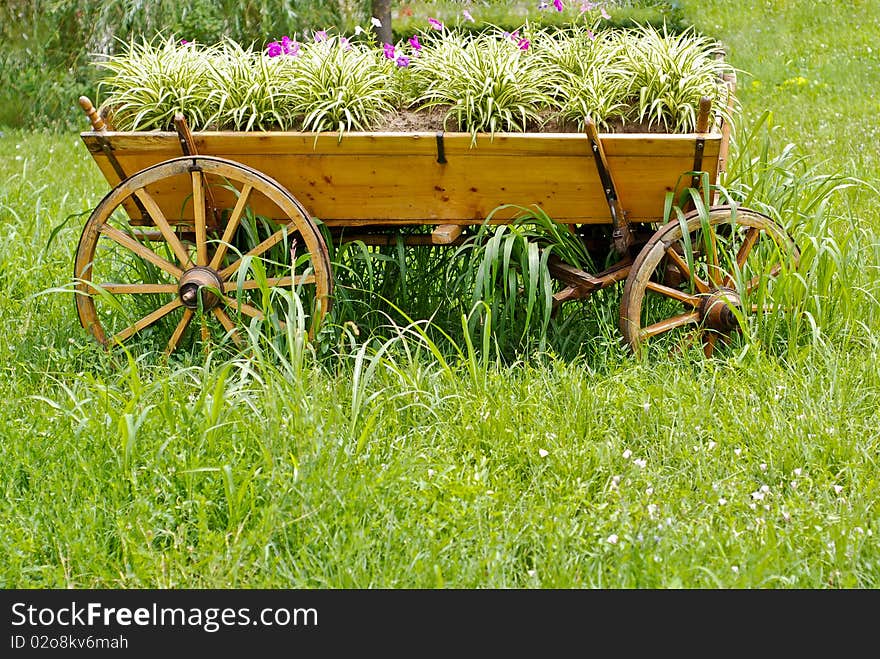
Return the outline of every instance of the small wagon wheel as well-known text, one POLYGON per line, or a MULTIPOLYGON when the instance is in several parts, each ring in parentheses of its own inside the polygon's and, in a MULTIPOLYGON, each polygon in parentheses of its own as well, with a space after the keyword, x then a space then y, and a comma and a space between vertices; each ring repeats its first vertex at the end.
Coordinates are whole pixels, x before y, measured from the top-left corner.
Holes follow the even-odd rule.
POLYGON ((302 304, 301 321, 313 339, 330 302, 332 279, 327 245, 308 213, 287 190, 271 178, 238 162, 207 156, 189 156, 168 160, 143 170, 122 181, 101 200, 84 227, 75 258, 76 307, 81 324, 104 346, 136 343, 170 352, 201 341, 230 337, 240 346, 243 342, 241 327, 255 319, 262 320, 277 313, 280 324, 285 322, 278 294, 293 290, 302 304), (212 209, 206 199, 216 204, 212 209))
POLYGON ((642 248, 635 260, 625 284, 620 307, 620 329, 627 344, 637 356, 645 345, 671 341, 670 348, 699 340, 706 356, 710 356, 719 341, 724 342, 741 329, 740 320, 747 315, 774 311, 767 299, 779 274, 796 267, 800 256, 796 245, 783 228, 765 215, 749 209, 719 206, 710 208, 707 215, 694 211, 661 227, 642 248))

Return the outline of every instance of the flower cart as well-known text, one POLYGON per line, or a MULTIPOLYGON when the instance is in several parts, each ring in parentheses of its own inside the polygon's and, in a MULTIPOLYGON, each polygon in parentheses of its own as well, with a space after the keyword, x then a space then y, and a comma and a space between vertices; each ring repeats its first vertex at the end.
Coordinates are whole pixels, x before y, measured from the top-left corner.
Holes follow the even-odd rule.
MULTIPOLYGON (((757 211, 718 204, 678 217, 668 214, 668 201, 685 189, 713 185, 726 167, 730 129, 704 98, 693 133, 600 132, 590 120, 581 132, 476 134, 444 131, 347 132, 342 136, 328 132, 191 130, 180 114, 172 131, 114 131, 86 97, 79 99, 92 124, 81 138, 111 188, 85 223, 75 258, 76 307, 82 326, 107 348, 149 337, 171 353, 186 335, 206 339, 214 332, 241 344, 246 323, 264 318, 267 293, 279 288, 295 290, 302 301, 309 335, 314 338, 334 299, 334 277, 327 239, 382 245, 401 238, 406 245, 458 246, 476 226, 515 221, 515 207, 537 207, 597 249, 609 266, 593 273, 555 259, 550 261, 551 274, 559 283, 553 301, 559 305, 623 283, 619 326, 623 340, 635 353, 659 338, 684 334, 711 354, 717 342, 738 331, 745 317, 770 308, 753 294, 798 258, 797 248, 777 222, 757 211)), ((726 79, 732 103, 735 77, 726 79)))

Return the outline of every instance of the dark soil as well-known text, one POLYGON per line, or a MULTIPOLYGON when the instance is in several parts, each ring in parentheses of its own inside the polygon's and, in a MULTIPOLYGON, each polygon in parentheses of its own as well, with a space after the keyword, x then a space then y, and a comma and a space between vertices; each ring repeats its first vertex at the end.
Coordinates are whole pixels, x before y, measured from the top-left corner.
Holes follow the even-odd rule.
MULTIPOLYGON (((454 117, 450 117, 444 124, 444 118, 449 107, 434 107, 422 110, 403 109, 389 115, 372 130, 376 132, 468 132, 456 125, 454 117)), ((527 126, 527 132, 558 133, 569 133, 584 132, 573 122, 563 122, 553 117, 551 112, 546 111, 542 123, 533 123, 527 126)), ((608 128, 602 128, 600 132, 619 133, 667 133, 666 127, 656 125, 648 127, 646 123, 626 122, 618 119, 609 121, 608 128)))

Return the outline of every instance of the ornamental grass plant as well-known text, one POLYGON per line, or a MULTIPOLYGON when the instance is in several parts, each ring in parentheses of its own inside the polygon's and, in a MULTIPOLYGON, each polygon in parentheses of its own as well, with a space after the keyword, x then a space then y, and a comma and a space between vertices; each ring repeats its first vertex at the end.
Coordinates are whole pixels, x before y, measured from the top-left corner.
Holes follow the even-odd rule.
POLYGON ((384 130, 402 112, 421 118, 420 129, 484 133, 582 130, 587 118, 610 132, 632 122, 640 129, 662 132, 693 132, 701 98, 711 98, 717 117, 730 119, 724 75, 732 71, 714 40, 690 30, 675 34, 647 25, 615 29, 597 23, 535 28, 527 23, 512 33, 490 25, 480 32, 466 31, 429 18, 428 26, 395 44, 377 44, 371 33, 360 28, 353 36, 331 35, 323 30, 270 42, 263 51, 228 40, 210 46, 163 37, 128 43, 122 52, 95 63, 106 72, 100 83, 102 110, 117 131, 170 130, 175 113, 182 112, 195 130, 298 130, 314 132, 384 130))

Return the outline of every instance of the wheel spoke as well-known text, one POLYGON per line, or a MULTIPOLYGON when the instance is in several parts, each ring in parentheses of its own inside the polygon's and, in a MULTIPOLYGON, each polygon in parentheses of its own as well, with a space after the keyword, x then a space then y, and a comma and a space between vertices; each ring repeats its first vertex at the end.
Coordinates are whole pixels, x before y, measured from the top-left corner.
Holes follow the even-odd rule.
POLYGON ((654 323, 640 330, 639 335, 642 340, 652 337, 679 327, 700 322, 700 315, 697 311, 683 314, 654 323))
POLYGON ((693 282, 699 293, 706 293, 710 290, 708 284, 699 277, 692 273, 685 259, 675 250, 671 246, 666 249, 666 253, 686 278, 693 282))
POLYGON ((677 300, 694 308, 698 307, 700 303, 700 297, 664 285, 650 280, 647 284, 647 289, 664 296, 677 300))
POLYGON ((223 292, 228 293, 240 290, 250 290, 260 288, 264 283, 268 288, 277 287, 289 287, 315 283, 315 278, 313 274, 294 277, 266 278, 263 283, 256 280, 246 280, 240 283, 232 281, 223 282, 223 292))
POLYGON ((286 226, 283 228, 277 231, 268 238, 251 249, 239 259, 225 268, 219 273, 222 279, 226 279, 239 268, 245 256, 258 256, 266 251, 281 241, 287 234, 286 226))
POLYGON ((711 226, 708 230, 709 235, 708 238, 704 235, 702 237, 707 252, 706 256, 707 266, 707 275, 711 284, 715 287, 720 286, 723 273, 720 266, 716 233, 711 226))
MULTIPOLYGON (((737 269, 741 272, 744 267, 749 255, 757 242, 761 232, 760 228, 754 227, 749 227, 738 250, 735 260, 737 269)), ((725 277, 722 286, 729 287, 734 284, 735 272, 730 272, 725 277)))
POLYGON ((136 196, 145 207, 150 217, 161 233, 163 237, 179 260, 180 264, 183 268, 188 268, 192 265, 189 254, 168 222, 160 208, 151 195, 147 192, 144 187, 134 192, 136 196))
POLYGON ((231 337, 237 346, 242 346, 244 342, 239 333, 235 325, 226 312, 219 307, 215 307, 212 311, 231 337))
POLYGON ((206 213, 204 179, 200 170, 195 170, 191 172, 192 178, 194 217, 194 226, 196 241, 197 261, 197 265, 202 266, 208 265, 207 250, 206 213))
POLYGON ((228 247, 237 229, 243 216, 250 194, 253 188, 250 184, 245 184, 239 195, 238 199, 230 217, 216 252, 215 253, 209 267, 215 270, 218 268, 228 249, 228 247))
POLYGON ((115 283, 91 284, 89 285, 101 289, 109 293, 116 294, 148 294, 177 293, 178 288, 176 284, 125 284, 115 283))
POLYGON ((264 318, 264 314, 258 309, 245 303, 235 300, 224 295, 219 298, 228 306, 248 316, 262 320, 264 318))
POLYGON ((714 332, 709 331, 704 334, 703 349, 704 354, 707 358, 712 356, 718 337, 718 335, 714 332))
POLYGON ((129 250, 163 270, 177 279, 182 275, 183 271, 123 232, 105 223, 99 228, 102 233, 129 250))
POLYGON ((782 271, 782 264, 775 264, 768 273, 761 275, 757 275, 746 282, 745 289, 747 294, 752 293, 762 281, 774 278, 782 271))
POLYGON ((179 298, 175 298, 138 321, 114 335, 111 341, 121 343, 136 333, 153 324, 172 311, 183 305, 179 298))
POLYGON ((169 340, 164 353, 167 355, 174 351, 187 326, 188 326, 193 316, 193 312, 190 308, 185 308, 182 317, 169 340))

